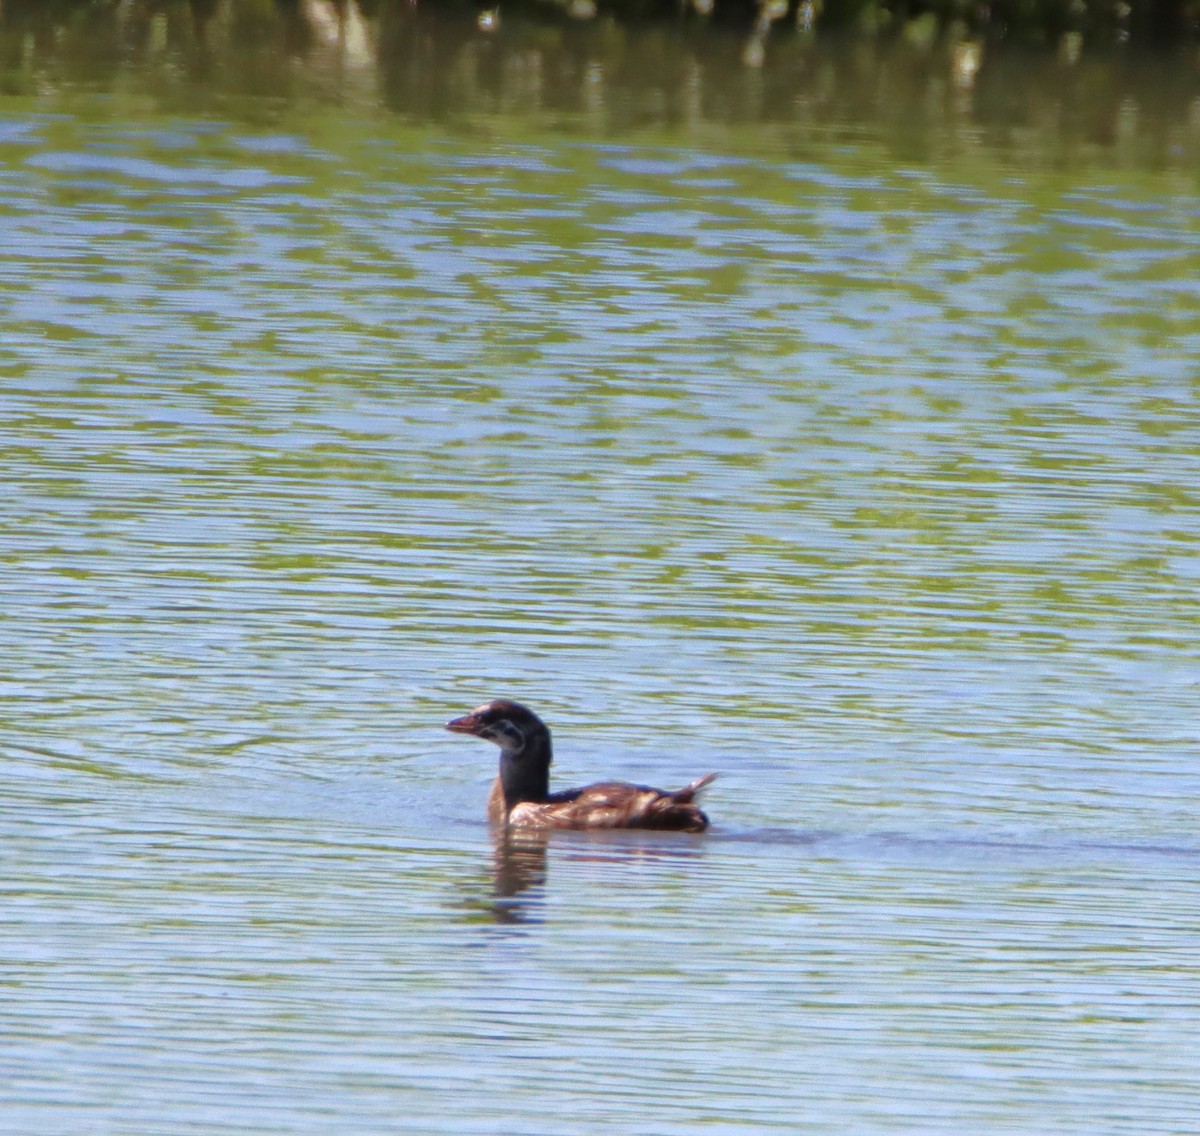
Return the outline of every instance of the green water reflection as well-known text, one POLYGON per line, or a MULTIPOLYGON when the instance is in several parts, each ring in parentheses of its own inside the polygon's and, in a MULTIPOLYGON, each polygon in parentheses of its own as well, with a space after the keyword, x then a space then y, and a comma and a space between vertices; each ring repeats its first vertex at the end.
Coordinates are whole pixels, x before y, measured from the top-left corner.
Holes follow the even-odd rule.
POLYGON ((996 107, 998 74, 930 103, 938 61, 905 84, 853 54, 727 77, 702 48, 693 104, 632 45, 618 64, 508 41, 412 44, 408 71, 368 20, 365 62, 316 41, 289 53, 250 37, 202 71, 170 8, 157 39, 121 53, 78 30, 8 48, 0 120, 0 478, 0 823, 6 854, 0 1104, 21 1131, 328 1132, 529 1131, 531 1115, 561 1133, 693 1131, 1171 1133, 1200 1128, 1195 1076, 1196 746, 1200 298, 1194 123, 1152 84, 1122 75, 1115 134, 1106 93, 1088 127, 1071 116, 1097 72, 1029 70, 996 107), (615 776, 668 784, 713 767, 712 834, 694 843, 568 838, 497 850, 482 818, 495 755, 462 752, 440 729, 452 711, 499 693, 530 701, 555 729, 558 784, 615 776))

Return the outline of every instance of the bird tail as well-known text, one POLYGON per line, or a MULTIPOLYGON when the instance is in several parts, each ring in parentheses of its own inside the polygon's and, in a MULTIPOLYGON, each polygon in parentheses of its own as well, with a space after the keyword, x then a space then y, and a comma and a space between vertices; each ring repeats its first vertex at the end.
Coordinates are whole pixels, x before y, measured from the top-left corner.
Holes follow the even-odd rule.
POLYGON ((712 772, 695 779, 686 786, 670 795, 679 803, 691 801, 697 793, 705 788, 716 779, 717 774, 712 772))

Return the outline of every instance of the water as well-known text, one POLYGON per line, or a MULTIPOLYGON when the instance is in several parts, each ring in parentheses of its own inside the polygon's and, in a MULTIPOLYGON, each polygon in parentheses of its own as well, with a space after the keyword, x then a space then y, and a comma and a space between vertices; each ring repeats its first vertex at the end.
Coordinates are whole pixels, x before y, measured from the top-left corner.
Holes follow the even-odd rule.
POLYGON ((490 104, 449 125, 370 97, 260 96, 112 63, 96 78, 1 100, 0 467, 6 489, 0 541, 0 824, 6 857, 0 955, 0 1130, 8 1132, 498 1132, 1179 1133, 1198 1129, 1196 642, 1200 213, 1185 160, 1127 163, 1129 146, 1029 163, 1001 144, 915 154, 878 122, 818 124, 799 142, 772 125, 597 129, 595 106, 573 118, 490 104), (530 702, 555 728, 557 785, 616 775, 671 786, 715 768, 705 837, 567 835, 496 849, 482 819, 496 751, 440 730, 444 720, 500 693, 530 702))

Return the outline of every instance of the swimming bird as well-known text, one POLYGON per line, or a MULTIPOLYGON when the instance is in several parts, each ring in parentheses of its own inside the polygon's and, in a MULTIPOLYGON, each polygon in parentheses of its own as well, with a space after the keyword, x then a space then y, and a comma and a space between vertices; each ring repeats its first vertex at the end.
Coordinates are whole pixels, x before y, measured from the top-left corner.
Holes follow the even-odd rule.
POLYGON ((549 770, 552 759, 551 734, 539 717, 525 706, 503 698, 483 704, 471 712, 447 723, 446 730, 490 740, 500 747, 499 773, 488 797, 488 818, 497 825, 536 828, 588 829, 635 828, 701 832, 709 826, 708 818, 694 802, 697 793, 717 777, 712 772, 673 792, 617 781, 598 782, 581 788, 550 793, 549 770))

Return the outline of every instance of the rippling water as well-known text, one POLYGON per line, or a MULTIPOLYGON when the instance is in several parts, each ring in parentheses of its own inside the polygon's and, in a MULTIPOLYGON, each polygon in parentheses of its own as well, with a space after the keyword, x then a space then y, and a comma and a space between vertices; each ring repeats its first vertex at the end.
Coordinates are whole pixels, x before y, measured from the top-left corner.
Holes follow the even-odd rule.
POLYGON ((1200 1129, 1194 915, 1200 902, 1196 695, 1200 210, 1176 173, 1020 169, 996 155, 931 167, 902 163, 869 140, 817 139, 802 154, 743 135, 701 146, 547 133, 476 136, 349 110, 272 122, 135 110, 84 94, 11 109, 0 121, 3 230, 0 461, 6 501, 0 537, 0 817, 6 850, 0 1129, 16 1132, 802 1132, 1175 1133, 1200 1129), (497 693, 530 701, 555 727, 560 784, 614 775, 670 785, 716 768, 705 838, 567 836, 496 850, 481 819, 495 751, 440 731, 442 721, 497 693))

